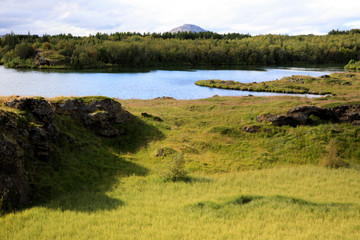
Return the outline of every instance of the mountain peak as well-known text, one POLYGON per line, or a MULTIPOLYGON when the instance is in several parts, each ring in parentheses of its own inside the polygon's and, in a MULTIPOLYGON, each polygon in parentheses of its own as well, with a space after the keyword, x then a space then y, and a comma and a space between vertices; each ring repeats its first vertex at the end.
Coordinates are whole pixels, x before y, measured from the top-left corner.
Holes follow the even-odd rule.
POLYGON ((209 30, 206 30, 196 25, 190 24, 185 24, 179 27, 177 27, 169 31, 169 32, 173 33, 184 32, 192 32, 196 33, 201 32, 206 32, 209 30))

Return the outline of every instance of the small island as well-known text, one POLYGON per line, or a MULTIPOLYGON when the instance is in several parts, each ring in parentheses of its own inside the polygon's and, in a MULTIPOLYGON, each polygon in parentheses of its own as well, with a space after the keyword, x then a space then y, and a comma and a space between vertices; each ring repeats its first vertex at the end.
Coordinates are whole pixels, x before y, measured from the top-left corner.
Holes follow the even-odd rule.
POLYGON ((350 60, 348 64, 344 67, 346 70, 353 71, 360 71, 360 61, 356 61, 352 59, 353 60, 350 60))

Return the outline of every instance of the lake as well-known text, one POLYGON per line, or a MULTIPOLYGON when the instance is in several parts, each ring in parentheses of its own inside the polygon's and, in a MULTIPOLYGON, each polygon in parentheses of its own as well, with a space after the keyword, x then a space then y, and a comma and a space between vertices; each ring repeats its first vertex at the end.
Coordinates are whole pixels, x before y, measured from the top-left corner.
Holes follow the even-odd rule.
POLYGON ((167 96, 177 99, 197 99, 211 97, 214 95, 225 96, 246 96, 250 94, 256 96, 276 96, 285 94, 240 91, 216 89, 197 86, 193 83, 198 80, 215 79, 240 81, 245 83, 269 81, 292 75, 305 75, 318 76, 343 71, 341 68, 318 67, 314 68, 278 67, 239 68, 233 69, 156 69, 132 69, 126 68, 115 71, 59 71, 6 69, 4 66, 0 66, 0 96, 8 96, 12 95, 53 97, 60 96, 82 96, 99 95, 124 99, 150 99, 158 97, 167 96))

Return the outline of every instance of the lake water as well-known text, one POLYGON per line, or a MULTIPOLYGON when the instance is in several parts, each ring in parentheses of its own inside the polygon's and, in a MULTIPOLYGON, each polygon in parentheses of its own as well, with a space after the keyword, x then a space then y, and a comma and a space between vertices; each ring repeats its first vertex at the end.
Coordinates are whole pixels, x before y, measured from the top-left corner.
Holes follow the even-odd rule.
POLYGON ((55 71, 22 70, 14 69, 10 69, 0 66, 0 96, 8 96, 12 95, 53 97, 60 96, 82 96, 99 95, 124 99, 150 99, 158 97, 167 96, 179 99, 197 99, 210 97, 214 95, 225 96, 245 96, 250 94, 256 96, 265 96, 284 95, 282 94, 214 89, 197 86, 193 83, 198 80, 215 79, 240 81, 245 83, 269 81, 292 75, 304 75, 317 76, 342 71, 342 68, 309 68, 279 67, 243 69, 192 69, 168 70, 120 69, 115 72, 55 71))

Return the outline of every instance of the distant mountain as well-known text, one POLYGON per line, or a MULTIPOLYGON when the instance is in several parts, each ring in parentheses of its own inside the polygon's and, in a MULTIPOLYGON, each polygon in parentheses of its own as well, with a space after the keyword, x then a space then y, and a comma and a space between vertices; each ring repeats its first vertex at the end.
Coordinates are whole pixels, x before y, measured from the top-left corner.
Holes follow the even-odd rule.
POLYGON ((209 30, 206 30, 198 26, 190 24, 185 24, 179 27, 177 27, 169 31, 169 32, 173 33, 184 32, 192 32, 196 33, 201 32, 206 32, 209 30))

